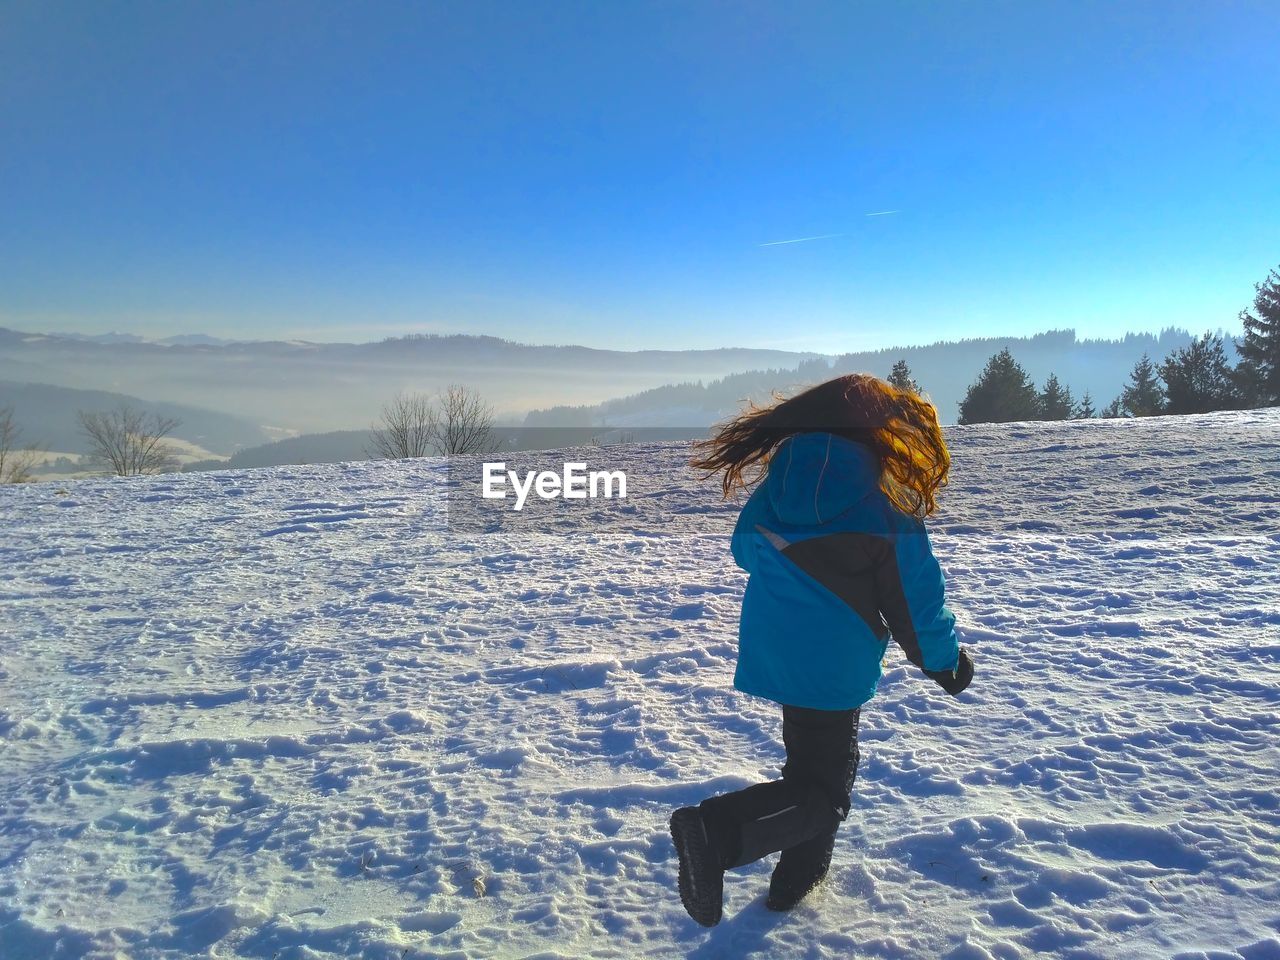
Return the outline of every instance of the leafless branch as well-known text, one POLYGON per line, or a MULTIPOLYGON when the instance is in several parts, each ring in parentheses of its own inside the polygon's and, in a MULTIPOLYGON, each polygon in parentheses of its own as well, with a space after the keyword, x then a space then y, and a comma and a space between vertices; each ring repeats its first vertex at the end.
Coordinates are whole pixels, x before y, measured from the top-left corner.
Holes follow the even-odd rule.
POLYGON ((176 464, 173 447, 164 441, 165 437, 180 424, 179 420, 137 410, 122 402, 116 409, 105 413, 77 411, 81 431, 90 443, 89 458, 109 469, 116 477, 158 473, 174 468, 176 464))
POLYGON ((371 429, 371 449, 365 452, 372 457, 387 459, 401 459, 427 456, 433 453, 435 437, 438 431, 438 416, 429 397, 418 393, 407 394, 399 393, 382 409, 381 425, 371 429))
POLYGON ((40 452, 35 446, 18 447, 22 430, 16 423, 12 406, 0 407, 0 484, 29 482, 33 480, 33 471, 40 452))
POLYGON ((435 439, 436 449, 443 455, 483 454, 493 450, 496 442, 493 432, 493 411, 478 393, 463 386, 451 385, 442 390, 437 399, 439 409, 435 439))

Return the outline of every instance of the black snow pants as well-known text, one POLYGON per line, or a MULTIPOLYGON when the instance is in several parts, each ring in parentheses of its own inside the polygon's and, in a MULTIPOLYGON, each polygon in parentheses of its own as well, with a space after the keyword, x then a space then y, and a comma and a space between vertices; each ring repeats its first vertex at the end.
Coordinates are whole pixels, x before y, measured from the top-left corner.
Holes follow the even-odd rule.
POLYGON ((780 780, 766 782, 705 800, 698 806, 712 846, 725 869, 748 864, 774 852, 783 851, 783 859, 817 875, 826 872, 838 826, 848 816, 859 757, 857 738, 860 710, 832 711, 783 706, 783 735, 787 758, 780 780))

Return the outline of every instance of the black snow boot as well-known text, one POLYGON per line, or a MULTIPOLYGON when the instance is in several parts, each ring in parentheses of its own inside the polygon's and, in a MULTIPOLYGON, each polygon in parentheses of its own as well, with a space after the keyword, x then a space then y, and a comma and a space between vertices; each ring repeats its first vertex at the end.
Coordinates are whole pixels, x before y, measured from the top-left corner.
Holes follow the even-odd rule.
POLYGON ((783 851, 772 875, 766 905, 768 909, 776 911, 789 911, 822 882, 829 869, 836 835, 834 831, 828 834, 821 834, 783 851))
POLYGON ((670 818, 670 833, 679 858, 679 891, 683 905, 691 917, 702 926, 711 927, 720 922, 722 915, 724 870, 719 852, 713 847, 698 807, 684 807, 675 811, 670 818))

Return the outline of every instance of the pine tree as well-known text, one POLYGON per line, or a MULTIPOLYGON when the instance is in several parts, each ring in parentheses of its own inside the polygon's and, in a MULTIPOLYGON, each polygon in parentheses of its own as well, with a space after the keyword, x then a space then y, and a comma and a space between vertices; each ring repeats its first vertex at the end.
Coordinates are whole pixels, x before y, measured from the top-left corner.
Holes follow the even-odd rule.
POLYGON ((896 388, 918 394, 922 391, 913 377, 905 359, 900 359, 895 363, 886 381, 896 388))
POLYGON ((1234 372, 1227 362, 1222 337, 1206 333, 1202 337, 1168 357, 1159 367, 1159 374, 1166 384, 1167 400, 1165 411, 1172 414, 1201 413, 1238 407, 1235 388, 1234 372))
POLYGON ((969 387, 966 396, 960 405, 959 423, 1006 422, 1038 419, 1041 414, 1039 397, 1025 370, 1017 363, 1007 348, 991 357, 977 381, 969 387))
POLYGON ((1266 406, 1280 404, 1280 271, 1272 269, 1264 282, 1255 285, 1256 294, 1253 305, 1256 315, 1246 310, 1241 312, 1240 319, 1244 329, 1244 337, 1236 342, 1236 347, 1241 359, 1237 372, 1237 382, 1244 399, 1250 406, 1266 406))
POLYGON ((1091 419, 1096 417, 1097 413, 1093 405, 1090 393, 1086 390, 1081 401, 1076 407, 1072 415, 1072 419, 1091 419))
POLYGON ((1101 418, 1113 419, 1122 417, 1121 402, 1121 398, 1116 398, 1104 408, 1100 414, 1101 418))
POLYGON ((1139 417, 1158 415, 1163 411, 1165 397, 1163 388, 1157 380, 1154 364, 1146 353, 1136 365, 1130 376, 1130 383, 1125 387, 1119 402, 1120 409, 1126 416, 1139 417))
POLYGON ((1048 378, 1039 396, 1039 401, 1041 409, 1041 418, 1045 420, 1065 420, 1070 419, 1074 408, 1074 402, 1069 389, 1061 386, 1055 374, 1051 373, 1048 378))

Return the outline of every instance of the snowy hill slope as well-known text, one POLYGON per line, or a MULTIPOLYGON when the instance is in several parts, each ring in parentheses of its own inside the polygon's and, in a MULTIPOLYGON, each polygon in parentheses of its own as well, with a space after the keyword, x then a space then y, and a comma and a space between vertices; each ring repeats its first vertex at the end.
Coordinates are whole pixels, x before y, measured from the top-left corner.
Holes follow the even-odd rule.
POLYGON ((916 674, 893 647, 880 693, 863 712, 863 762, 829 882, 789 916, 763 909, 770 860, 727 877, 725 922, 708 932, 687 919, 679 903, 666 820, 671 808, 778 773, 782 752, 777 708, 731 690, 741 575, 727 553, 734 508, 686 470, 684 445, 614 448, 658 510, 564 535, 468 532, 443 525, 441 462, 358 463, 0 489, 0 957, 848 957, 1280 957, 1280 409, 1185 418, 955 428, 955 479, 932 529, 963 635, 979 657, 975 684, 955 702, 916 674))

